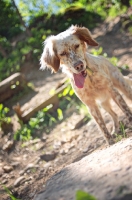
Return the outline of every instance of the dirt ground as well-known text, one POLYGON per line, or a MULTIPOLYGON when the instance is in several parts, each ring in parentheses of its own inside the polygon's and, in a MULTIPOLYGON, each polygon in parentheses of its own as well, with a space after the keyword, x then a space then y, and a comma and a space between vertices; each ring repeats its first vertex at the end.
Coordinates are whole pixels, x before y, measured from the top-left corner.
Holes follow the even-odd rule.
MULTIPOLYGON (((94 121, 92 120, 87 123, 82 123, 79 128, 71 129, 85 116, 77 114, 74 108, 71 112, 71 116, 61 123, 56 125, 49 135, 46 134, 44 129, 41 138, 25 142, 23 147, 21 142, 13 141, 13 133, 10 132, 6 135, 1 135, 0 142, 0 182, 13 192, 14 197, 24 200, 32 200, 36 194, 45 187, 46 180, 61 169, 68 164, 75 162, 97 149, 106 147, 106 144, 94 121)), ((118 17, 114 20, 105 22, 101 24, 92 31, 94 37, 103 48, 103 52, 107 53, 108 57, 116 56, 119 59, 118 66, 128 65, 131 72, 132 68, 132 35, 127 30, 122 28, 121 19, 122 18, 118 17)), ((27 80, 31 82, 34 86, 34 91, 31 92, 19 98, 19 102, 23 110, 30 107, 42 98, 46 98, 46 92, 57 86, 58 82, 64 78, 65 76, 60 72, 54 75, 47 71, 39 71, 39 65, 36 66, 26 62, 26 66, 22 68, 22 73, 24 73, 27 80), (34 100, 37 94, 39 94, 39 99, 34 100)), ((5 200, 11 199, 5 190, 3 186, 0 187, 0 199, 5 200)), ((102 110, 108 128, 111 129, 112 125, 111 118, 102 110)), ((12 108, 13 105, 17 103, 15 100, 8 100, 5 104, 12 108)), ((114 105, 119 117, 124 119, 122 112, 114 105)), ((13 120, 17 122, 13 125, 15 131, 19 125, 16 120, 16 116, 14 116, 13 120)), ((129 129, 126 133, 127 137, 131 136, 132 133, 129 129)), ((132 107, 131 102, 127 101, 131 108, 132 107)))

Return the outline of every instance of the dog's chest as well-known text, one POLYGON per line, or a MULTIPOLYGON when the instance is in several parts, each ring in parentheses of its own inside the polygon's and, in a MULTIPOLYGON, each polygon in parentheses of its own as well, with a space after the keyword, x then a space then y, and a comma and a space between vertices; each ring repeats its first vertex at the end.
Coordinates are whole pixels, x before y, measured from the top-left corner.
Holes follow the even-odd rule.
POLYGON ((107 94, 108 96, 109 90, 108 92, 108 87, 106 86, 110 85, 110 81, 106 77, 102 75, 97 73, 98 74, 95 74, 91 76, 87 76, 85 80, 84 87, 80 89, 79 87, 78 89, 72 81, 73 90, 74 89, 77 96, 85 103, 87 103, 89 101, 94 101, 98 100, 103 101, 104 97, 105 99, 107 94))

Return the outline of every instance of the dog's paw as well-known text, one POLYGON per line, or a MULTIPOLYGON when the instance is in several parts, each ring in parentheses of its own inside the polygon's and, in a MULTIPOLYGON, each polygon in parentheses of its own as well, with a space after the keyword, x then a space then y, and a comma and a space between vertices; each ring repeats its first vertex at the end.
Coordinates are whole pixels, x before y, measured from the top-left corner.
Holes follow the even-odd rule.
POLYGON ((106 141, 109 146, 114 144, 115 143, 113 139, 113 138, 108 139, 110 140, 106 139, 108 140, 106 141))

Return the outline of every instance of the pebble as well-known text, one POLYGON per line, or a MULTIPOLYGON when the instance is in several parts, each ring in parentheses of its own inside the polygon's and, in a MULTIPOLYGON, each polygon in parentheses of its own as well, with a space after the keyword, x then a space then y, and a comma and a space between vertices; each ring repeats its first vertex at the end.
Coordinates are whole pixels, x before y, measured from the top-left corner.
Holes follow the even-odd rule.
POLYGON ((0 183, 5 184, 9 181, 7 179, 3 179, 5 180, 1 180, 3 181, 0 183))
POLYGON ((55 159, 57 155, 57 153, 55 152, 52 152, 48 153, 41 155, 40 156, 41 159, 46 161, 47 162, 48 162, 55 159))
POLYGON ((4 171, 0 166, 0 177, 3 175, 4 171))
POLYGON ((20 163, 18 162, 12 162, 11 165, 12 167, 16 167, 20 165, 20 163))
POLYGON ((20 183, 26 178, 24 176, 20 176, 19 179, 18 177, 14 183, 14 186, 17 187, 21 184, 20 183))
POLYGON ((6 145, 5 143, 2 149, 5 151, 7 151, 11 149, 14 143, 14 142, 9 140, 9 141, 6 142, 6 145))
POLYGON ((13 167, 8 165, 5 165, 3 168, 4 172, 7 173, 11 172, 13 169, 13 167))
POLYGON ((65 149, 61 149, 60 152, 61 155, 65 155, 66 154, 65 149))
POLYGON ((29 174, 30 169, 33 168, 38 168, 38 165, 37 165, 33 163, 29 163, 25 168, 26 169, 21 170, 19 173, 19 175, 23 175, 27 170, 29 174))
POLYGON ((55 141, 53 145, 54 150, 55 149, 59 149, 61 146, 61 141, 55 141))

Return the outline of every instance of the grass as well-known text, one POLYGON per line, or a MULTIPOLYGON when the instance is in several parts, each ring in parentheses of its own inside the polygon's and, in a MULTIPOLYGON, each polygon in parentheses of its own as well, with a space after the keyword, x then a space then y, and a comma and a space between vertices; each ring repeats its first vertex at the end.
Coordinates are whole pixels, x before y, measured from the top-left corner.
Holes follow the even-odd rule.
POLYGON ((14 191, 12 191, 9 189, 4 185, 2 185, 5 191, 10 198, 12 200, 21 200, 17 198, 16 198, 13 192, 14 191))
POLYGON ((118 133, 113 134, 115 135, 115 139, 117 143, 118 142, 122 140, 123 138, 127 138, 126 132, 125 131, 125 127, 123 123, 124 122, 120 122, 120 130, 121 134, 116 134, 118 133))
POLYGON ((85 192, 81 190, 78 190, 76 193, 76 200, 97 200, 95 197, 90 194, 85 192))
POLYGON ((8 107, 4 107, 4 105, 2 104, 0 104, 0 129, 4 129, 2 128, 3 124, 7 123, 5 124, 10 124, 11 122, 11 118, 7 116, 8 113, 10 109, 8 107))

